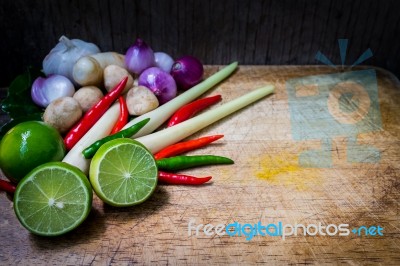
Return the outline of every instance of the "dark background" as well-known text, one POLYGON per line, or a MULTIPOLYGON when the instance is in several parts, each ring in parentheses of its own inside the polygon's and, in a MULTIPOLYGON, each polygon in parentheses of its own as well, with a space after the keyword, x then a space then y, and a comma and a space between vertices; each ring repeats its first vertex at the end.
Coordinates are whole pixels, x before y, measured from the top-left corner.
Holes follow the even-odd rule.
POLYGON ((241 64, 262 65, 311 64, 320 64, 315 58, 316 52, 321 51, 336 64, 340 64, 340 59, 337 39, 343 38, 349 40, 347 64, 352 64, 366 49, 370 48, 375 55, 364 63, 382 67, 400 76, 400 28, 399 1, 371 0, 364 1, 327 0, 323 1, 311 0, 307 1, 279 0, 260 1, 216 0, 191 1, 177 0, 172 1, 152 0, 148 1, 116 0, 61 0, 57 1, 45 0, 1 0, 0 15, 0 23, 1 71, 0 86, 7 86, 12 79, 29 65, 40 66, 44 57, 57 42, 61 34, 71 38, 78 38, 95 43, 104 51, 115 51, 124 53, 137 37, 141 37, 156 51, 164 51, 175 57, 185 54, 192 54, 201 59, 204 64, 225 64, 237 60, 241 64))

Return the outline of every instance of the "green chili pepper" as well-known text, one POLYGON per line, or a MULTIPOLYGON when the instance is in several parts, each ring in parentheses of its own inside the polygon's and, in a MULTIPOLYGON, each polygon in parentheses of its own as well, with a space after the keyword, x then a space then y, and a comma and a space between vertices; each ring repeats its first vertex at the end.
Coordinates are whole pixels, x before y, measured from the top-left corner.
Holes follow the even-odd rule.
POLYGON ((150 118, 147 118, 129 127, 114 134, 108 136, 95 142, 88 147, 82 151, 82 153, 86 159, 88 159, 92 158, 98 149, 105 143, 114 139, 121 138, 128 138, 134 135, 135 134, 149 122, 150 118))
POLYGON ((223 164, 232 164, 235 162, 229 158, 220 156, 208 155, 195 155, 193 156, 178 156, 160 159, 156 161, 157 165, 160 170, 172 171, 176 171, 189 168, 200 166, 210 165, 223 164))

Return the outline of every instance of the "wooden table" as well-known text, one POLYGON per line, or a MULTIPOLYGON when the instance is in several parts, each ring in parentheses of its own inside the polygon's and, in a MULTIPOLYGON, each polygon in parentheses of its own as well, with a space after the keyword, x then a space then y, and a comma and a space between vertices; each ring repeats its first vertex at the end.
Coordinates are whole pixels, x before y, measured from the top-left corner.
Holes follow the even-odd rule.
MULTIPOLYGON (((90 217, 76 230, 61 237, 45 238, 32 235, 21 226, 14 215, 11 202, 3 192, 0 198, 0 264, 58 264, 62 265, 113 264, 255 264, 259 263, 280 264, 348 263, 353 264, 379 263, 385 265, 400 265, 399 213, 400 191, 399 163, 400 155, 400 83, 391 74, 381 69, 374 69, 378 76, 369 75, 369 84, 362 84, 352 92, 337 89, 341 82, 352 82, 346 74, 331 74, 340 70, 318 66, 241 66, 237 72, 206 95, 222 94, 224 102, 271 82, 276 86, 276 93, 197 133, 193 137, 225 133, 223 140, 191 154, 215 154, 231 157, 236 163, 232 166, 216 166, 185 171, 195 175, 213 175, 213 183, 199 187, 159 185, 152 197, 141 205, 128 208, 116 208, 105 205, 95 196, 90 217), (188 225, 191 220, 193 227, 202 224, 259 223, 266 225, 271 223, 331 225, 348 224, 348 230, 374 226, 383 228, 382 235, 358 235, 350 231, 348 236, 302 235, 301 228, 297 236, 255 236, 249 241, 243 236, 207 236, 202 230, 197 237, 195 229, 188 233, 188 225), (320 160, 312 161, 308 151, 324 148, 321 139, 308 139, 315 132, 332 143, 320 155, 320 160), (358 117, 371 119, 362 125, 344 120, 358 117), (350 130, 344 135, 340 135, 341 123, 350 130), (325 85, 332 91, 322 92, 325 85), (351 137, 357 140, 352 143, 347 140, 351 137), (361 149, 361 143, 370 149, 361 149), (333 121, 342 121, 334 126, 333 121), (368 156, 364 156, 366 152, 373 152, 368 156), (378 85, 374 89, 374 79, 378 85)), ((216 71, 217 67, 207 67, 207 75, 216 71)))

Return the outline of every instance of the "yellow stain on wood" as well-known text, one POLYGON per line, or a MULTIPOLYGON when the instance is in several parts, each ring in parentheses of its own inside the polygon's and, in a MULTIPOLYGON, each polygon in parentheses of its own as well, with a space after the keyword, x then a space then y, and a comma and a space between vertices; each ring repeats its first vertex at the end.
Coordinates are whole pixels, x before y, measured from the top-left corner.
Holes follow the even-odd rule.
POLYGON ((259 158, 258 160, 259 164, 255 172, 255 176, 260 179, 266 180, 271 183, 278 184, 282 184, 288 186, 293 186, 299 190, 304 190, 317 183, 320 182, 321 170, 317 168, 305 168, 299 165, 298 155, 290 154, 280 154, 276 155, 267 155, 259 158))

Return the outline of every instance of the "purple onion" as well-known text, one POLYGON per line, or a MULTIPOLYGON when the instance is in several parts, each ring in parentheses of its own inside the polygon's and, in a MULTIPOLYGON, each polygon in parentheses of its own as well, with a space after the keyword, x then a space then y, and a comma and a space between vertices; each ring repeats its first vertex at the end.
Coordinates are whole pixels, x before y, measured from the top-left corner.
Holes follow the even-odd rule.
POLYGON ((139 74, 146 69, 150 67, 154 66, 154 62, 155 60, 153 51, 142 39, 138 38, 134 44, 128 49, 125 55, 125 63, 129 71, 136 74, 139 74))
POLYGON ((172 76, 164 71, 157 67, 151 67, 142 72, 139 77, 138 84, 146 87, 152 91, 155 95, 159 101, 160 105, 167 102, 175 97, 177 93, 177 89, 176 84, 172 76))
POLYGON ((204 71, 202 63, 196 58, 192 56, 184 56, 175 61, 170 72, 172 76, 175 80, 179 88, 183 90, 187 90, 197 84, 202 80, 204 71))
POLYGON ((75 92, 74 86, 70 80, 64 76, 60 75, 53 74, 48 76, 47 78, 39 77, 33 82, 31 89, 31 96, 33 101, 38 105, 42 107, 46 107, 53 101, 61 97, 68 96, 72 97, 75 92))
POLYGON ((155 66, 160 68, 165 71, 165 72, 170 73, 174 61, 171 56, 163 52, 156 52, 155 54, 154 52, 155 60, 155 66))

